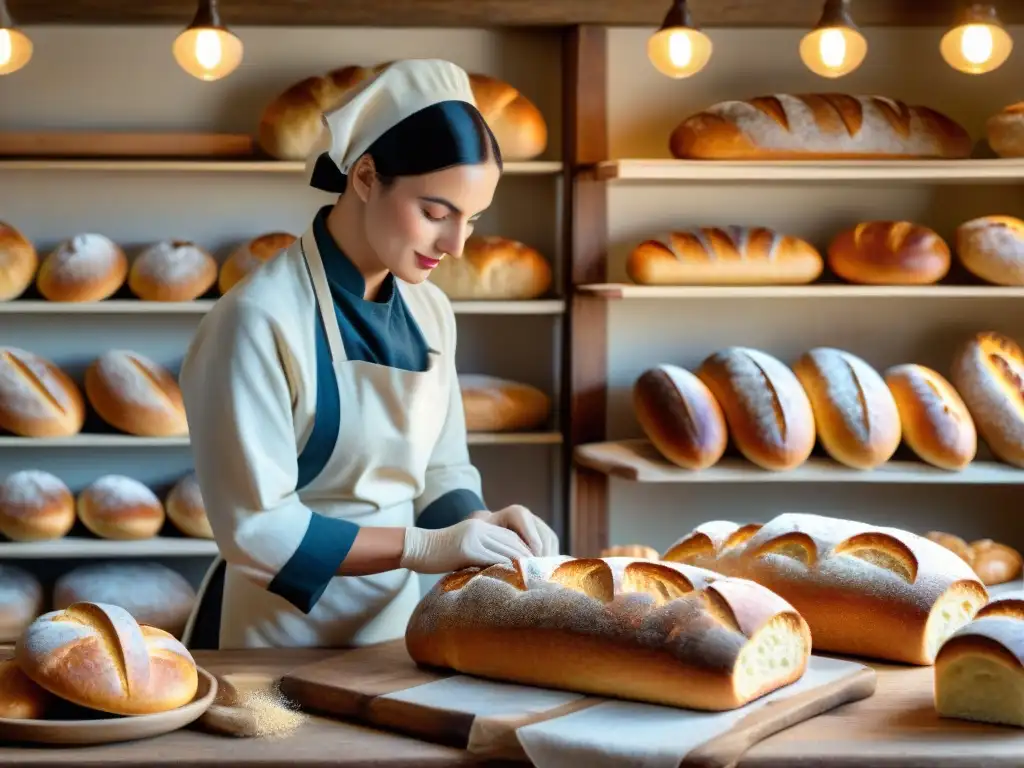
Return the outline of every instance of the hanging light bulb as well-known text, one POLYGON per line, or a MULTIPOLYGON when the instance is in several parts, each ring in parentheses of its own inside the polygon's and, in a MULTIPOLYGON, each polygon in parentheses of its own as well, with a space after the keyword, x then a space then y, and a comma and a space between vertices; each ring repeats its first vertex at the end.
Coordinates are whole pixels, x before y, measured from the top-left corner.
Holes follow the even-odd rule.
POLYGON ((7 8, 6 0, 0 0, 0 75, 10 74, 21 69, 30 61, 33 51, 33 45, 29 37, 16 28, 7 8))
POLYGON ((865 58, 867 51, 867 42, 851 18, 849 11, 850 0, 825 0, 822 14, 816 26, 802 38, 799 48, 801 58, 808 69, 821 77, 836 78, 846 75, 858 68, 865 58))
POLYGON ((673 4, 666 15, 659 29, 649 38, 647 46, 648 58, 657 70, 668 77, 679 79, 691 76, 702 70, 708 62, 712 53, 712 44, 710 39, 693 24, 685 0, 673 0, 673 4))
POLYGON ((943 36, 940 45, 940 53, 947 63, 956 70, 969 74, 983 74, 997 69, 1008 59, 1013 47, 1012 39, 1000 21, 992 4, 971 3, 960 15, 955 26, 943 36))
POLYGON ((191 23, 175 40, 172 51, 177 62, 187 73, 203 81, 213 81, 225 77, 236 69, 242 60, 243 46, 239 38, 229 31, 221 22, 216 0, 200 0, 196 14, 191 23))

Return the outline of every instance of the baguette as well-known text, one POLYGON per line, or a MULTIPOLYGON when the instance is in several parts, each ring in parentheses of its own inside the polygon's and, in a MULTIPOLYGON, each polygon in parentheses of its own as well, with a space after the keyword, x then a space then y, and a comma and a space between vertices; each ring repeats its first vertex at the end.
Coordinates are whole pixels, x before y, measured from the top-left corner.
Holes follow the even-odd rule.
POLYGON ((793 605, 810 626, 815 651, 848 654, 929 666, 944 641, 971 618, 988 599, 987 591, 970 566, 950 550, 924 537, 898 529, 809 514, 786 513, 765 523, 741 526, 725 520, 703 524, 673 544, 661 559, 692 565, 761 584, 793 605))
POLYGON ((670 136, 670 151, 674 157, 684 159, 751 160, 867 159, 920 158, 956 159, 970 157, 973 142, 967 130, 949 117, 925 106, 912 106, 900 101, 879 96, 818 93, 814 94, 779 94, 719 102, 681 122, 670 136))
POLYGON ((807 241, 763 227, 730 226, 726 227, 700 227, 672 232, 657 238, 647 239, 636 246, 629 255, 626 266, 628 276, 634 283, 651 285, 804 284, 812 282, 822 274, 824 263, 821 254, 807 241))
POLYGON ((77 384, 54 363, 30 352, 12 347, 0 347, 0 429, 22 437, 65 437, 78 434, 85 424, 85 399, 77 384))
POLYGON ((440 580, 415 609, 406 631, 408 654, 420 665, 453 669, 462 673, 518 683, 701 710, 732 710, 801 678, 808 663, 811 639, 805 621, 787 602, 758 585, 691 567, 624 558, 580 559, 565 556, 517 560, 513 567, 500 565, 460 570, 440 580))

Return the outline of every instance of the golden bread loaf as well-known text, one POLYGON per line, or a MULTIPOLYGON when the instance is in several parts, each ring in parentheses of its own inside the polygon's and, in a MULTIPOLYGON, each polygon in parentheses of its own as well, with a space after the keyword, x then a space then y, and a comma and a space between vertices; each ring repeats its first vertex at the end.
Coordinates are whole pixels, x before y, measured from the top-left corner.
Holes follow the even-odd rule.
POLYGON ((12 473, 0 481, 0 534, 13 541, 36 541, 58 539, 66 535, 74 525, 76 517, 74 497, 67 485, 58 477, 42 470, 26 469, 12 473))
POLYGON ((104 235, 92 233, 85 233, 73 237, 59 244, 42 262, 36 276, 36 287, 46 300, 61 302, 88 302, 104 300, 118 291, 128 278, 129 266, 128 259, 120 246, 104 235))
POLYGON ((954 357, 951 368, 951 380, 969 410, 978 432, 994 455, 1007 464, 1024 468, 1024 354, 1018 344, 1007 336, 992 332, 978 333, 959 348, 954 357))
POLYGON ((1024 592, 1019 591, 1001 596, 982 608, 970 623, 962 627, 945 642, 937 656, 934 667, 934 696, 935 710, 939 716, 988 723, 1024 727, 1024 592))
POLYGON ((87 529, 100 538, 116 540, 139 540, 152 538, 159 532, 165 522, 165 509, 156 494, 145 485, 132 478, 115 474, 108 474, 98 478, 79 493, 76 502, 78 517, 87 529))
POLYGON ((935 158, 949 159, 968 158, 972 150, 972 140, 966 129, 950 118, 932 109, 884 97, 830 93, 774 94, 748 99, 719 102, 683 120, 671 133, 669 145, 674 157, 684 159, 740 160, 935 158))
POLYGON ((777 359, 759 350, 741 347, 732 347, 714 353, 704 360, 695 373, 708 388, 722 408, 732 441, 743 456, 763 469, 778 471, 793 469, 806 461, 814 448, 816 435, 813 411, 806 393, 791 369, 777 359))
POLYGON ((0 563, 0 642, 11 642, 17 639, 28 625, 33 620, 42 612, 44 604, 44 592, 40 580, 34 575, 21 567, 0 563))
POLYGON ((626 271, 632 281, 639 284, 664 285, 807 284, 818 278, 823 271, 824 261, 817 249, 807 241, 763 227, 732 226, 728 227, 700 227, 673 231, 660 237, 644 240, 633 249, 627 258, 626 271))
POLYGON ((144 249, 133 261, 129 272, 128 283, 130 289, 139 299, 147 301, 182 302, 195 300, 209 291, 217 280, 218 264, 208 252, 191 241, 179 240, 167 240, 155 243, 144 249))
POLYGON ((947 380, 934 370, 921 365, 904 364, 891 367, 884 374, 885 381, 896 403, 900 418, 902 437, 911 450, 922 460, 937 467, 953 471, 963 469, 974 459, 977 451, 977 435, 973 419, 959 394, 947 380))
POLYGON ((1024 157, 1024 101, 1011 104, 989 117, 985 127, 988 144, 995 154, 1003 158, 1015 158, 1024 157))
POLYGON ((888 461, 899 446, 901 438, 901 424, 896 402, 881 375, 864 360, 846 351, 825 347, 818 347, 803 354, 792 367, 812 406, 818 438, 825 450, 835 461, 853 468, 865 470, 874 468, 888 461))
MULTIPOLYGON (((308 77, 292 85, 276 97, 266 106, 260 120, 257 135, 259 146, 269 155, 280 160, 303 160, 308 158, 320 141, 323 128, 322 115, 338 107, 352 88, 383 70, 391 62, 386 62, 373 67, 347 66, 333 70, 325 75, 308 77)), ((547 145, 547 127, 544 117, 534 104, 510 84, 489 76, 470 72, 469 79, 477 107, 495 136, 504 160, 510 161, 531 159, 543 153, 547 145)))
POLYGON ((838 233, 829 244, 827 251, 829 268, 842 279, 852 283, 887 285, 910 285, 933 284, 945 277, 951 267, 951 255, 948 245, 934 230, 907 221, 871 221, 859 223, 838 233))
POLYGON ((644 545, 632 544, 634 545, 617 545, 606 548, 601 551, 599 557, 602 559, 606 558, 623 557, 635 559, 659 560, 660 556, 656 549, 652 547, 644 545))
POLYGON ((167 516, 178 530, 187 536, 195 538, 214 539, 213 534, 195 473, 189 472, 180 478, 171 489, 165 501, 165 508, 167 516))
POLYGON ((805 622, 787 602, 760 586, 688 566, 627 558, 581 559, 563 556, 517 560, 513 565, 460 570, 440 580, 415 609, 405 633, 408 652, 417 664, 518 683, 700 710, 732 710, 801 678, 809 658, 811 638, 805 622))
POLYGON ((15 657, 21 669, 32 681, 56 696, 83 707, 118 715, 145 715, 176 709, 192 701, 198 688, 198 672, 193 658, 181 643, 164 630, 139 624, 124 608, 100 603, 76 603, 63 610, 49 612, 39 617, 28 626, 16 645, 15 657))
POLYGON ((231 288, 264 263, 292 245, 297 238, 290 233, 274 231, 261 235, 237 246, 221 266, 218 278, 218 289, 222 295, 227 293, 231 288))
POLYGON ((0 719, 24 720, 29 719, 43 719, 54 702, 54 697, 27 677, 13 658, 0 661, 0 719))
POLYGON ((85 400, 77 384, 59 367, 48 360, 25 350, 13 347, 0 347, 0 430, 24 437, 65 437, 78 434, 83 427, 86 413, 85 400))
POLYGON ((932 531, 927 533, 926 537, 951 550, 969 564, 983 583, 987 586, 999 585, 1019 578, 1024 568, 1024 559, 1017 550, 989 539, 980 539, 969 544, 960 537, 944 532, 932 531))
POLYGON ((542 427, 548 420, 551 410, 551 398, 539 388, 523 383, 484 374, 459 374, 458 379, 468 432, 530 431, 542 427))
POLYGON ((991 215, 968 220, 957 227, 955 237, 957 256, 965 268, 980 279, 996 285, 1011 286, 1024 286, 1024 221, 1013 216, 991 215))
POLYGON ((188 435, 188 427, 182 396, 176 379, 168 370, 143 355, 125 350, 109 350, 96 359, 86 370, 84 385, 89 403, 103 421, 121 432, 138 436, 163 437, 188 435))
POLYGON ((941 644, 987 602, 988 593, 969 565, 951 551, 927 538, 902 530, 810 514, 787 513, 762 524, 739 525, 729 521, 712 521, 701 525, 672 545, 661 559, 688 564, 759 583, 792 604, 810 626, 815 651, 855 655, 920 665, 931 665, 941 644))
POLYGON ((657 450, 670 462, 686 469, 699 470, 712 466, 723 456, 728 444, 728 430, 722 408, 706 385, 694 374, 681 367, 663 364, 646 371, 639 376, 633 386, 633 409, 640 427, 657 450))
POLYGON ((33 283, 39 264, 38 254, 33 244, 19 230, 0 220, 0 301, 9 301, 19 298, 33 283))
POLYGON ((523 243, 501 236, 472 236, 466 241, 462 257, 444 257, 431 273, 430 280, 452 300, 525 300, 539 298, 552 287, 552 272, 550 264, 539 251, 523 243))

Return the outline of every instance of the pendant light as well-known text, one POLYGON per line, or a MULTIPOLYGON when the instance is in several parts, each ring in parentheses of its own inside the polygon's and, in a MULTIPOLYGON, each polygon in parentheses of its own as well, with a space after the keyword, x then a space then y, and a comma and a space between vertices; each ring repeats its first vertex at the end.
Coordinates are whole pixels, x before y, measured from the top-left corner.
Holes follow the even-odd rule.
POLYGON ((213 81, 223 78, 235 70, 242 60, 243 48, 242 41, 225 27, 221 20, 216 0, 199 0, 198 9, 190 25, 175 40, 172 51, 179 66, 189 74, 203 81, 213 81))
POLYGON ((997 69, 1008 59, 1013 47, 1013 41, 999 19, 993 6, 986 3, 970 3, 959 15, 956 25, 941 38, 940 54, 952 68, 967 74, 983 74, 997 69))
POLYGON ((850 0, 825 0, 822 14, 815 28, 802 38, 799 48, 799 54, 807 68, 817 75, 828 78, 836 78, 846 75, 858 68, 866 57, 867 41, 850 16, 850 0))
POLYGON ((702 70, 708 62, 712 53, 712 41, 693 24, 686 0, 673 0, 673 4, 666 15, 659 29, 649 38, 647 46, 648 58, 656 69, 664 75, 677 79, 691 76, 702 70))
POLYGON ((13 73, 21 69, 30 61, 33 51, 33 45, 29 37, 15 27, 7 7, 6 0, 0 0, 0 75, 5 75, 13 73))

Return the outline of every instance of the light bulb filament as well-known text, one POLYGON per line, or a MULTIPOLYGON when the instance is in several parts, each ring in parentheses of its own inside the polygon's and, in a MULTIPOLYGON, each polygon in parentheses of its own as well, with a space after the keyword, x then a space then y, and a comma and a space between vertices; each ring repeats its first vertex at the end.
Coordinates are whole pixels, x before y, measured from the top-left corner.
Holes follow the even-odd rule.
POLYGON ((207 70, 213 70, 220 64, 223 55, 221 43, 218 33, 214 30, 201 30, 196 37, 195 48, 195 56, 198 63, 207 70))
POLYGON ((961 51, 965 59, 972 64, 981 64, 985 62, 992 56, 994 45, 993 36, 986 25, 970 24, 965 27, 961 39, 961 51))
POLYGON ((839 29, 825 29, 819 37, 819 52, 823 63, 830 68, 839 68, 844 62, 847 55, 847 47, 845 37, 839 29))
POLYGON ((685 67, 691 62, 693 55, 693 50, 691 42, 688 35, 684 32, 676 31, 671 34, 668 43, 668 51, 671 62, 674 66, 681 67, 685 67))
POLYGON ((8 65, 13 57, 13 46, 10 33, 7 29, 0 29, 0 67, 8 65))

